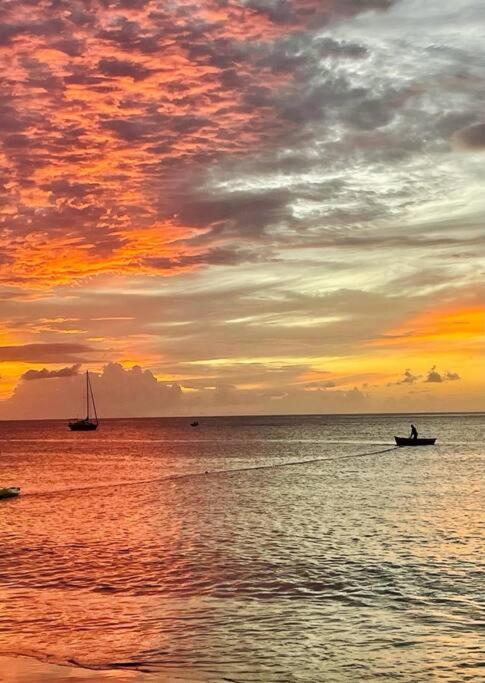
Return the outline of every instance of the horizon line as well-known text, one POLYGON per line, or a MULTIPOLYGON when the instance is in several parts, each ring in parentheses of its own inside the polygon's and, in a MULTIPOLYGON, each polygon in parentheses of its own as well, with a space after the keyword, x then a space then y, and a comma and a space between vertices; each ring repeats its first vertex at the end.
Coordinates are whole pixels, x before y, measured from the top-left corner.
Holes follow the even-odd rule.
MULTIPOLYGON (((312 417, 354 417, 423 416, 458 415, 462 416, 466 415, 475 416, 485 415, 485 409, 476 411, 435 411, 413 412, 375 412, 351 413, 260 413, 213 415, 190 414, 184 415, 137 416, 115 416, 100 418, 99 422, 105 421, 126 420, 162 420, 185 419, 204 419, 241 418, 254 418, 263 417, 267 418, 312 417)), ((56 417, 48 418, 45 417, 41 418, 0 418, 0 423, 15 422, 41 422, 50 421, 63 422, 71 418, 56 417)))

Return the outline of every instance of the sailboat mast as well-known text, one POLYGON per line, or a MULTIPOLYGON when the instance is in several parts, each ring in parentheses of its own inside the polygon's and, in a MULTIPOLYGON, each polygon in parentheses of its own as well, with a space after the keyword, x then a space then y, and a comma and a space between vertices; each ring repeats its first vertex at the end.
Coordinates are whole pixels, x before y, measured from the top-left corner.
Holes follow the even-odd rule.
POLYGON ((86 416, 87 414, 86 420, 89 420, 89 375, 87 370, 86 373, 86 416))
POLYGON ((94 396, 90 380, 89 381, 89 390, 93 408, 94 413, 95 417, 96 423, 98 423, 98 419, 97 414, 96 407, 94 399, 94 396))

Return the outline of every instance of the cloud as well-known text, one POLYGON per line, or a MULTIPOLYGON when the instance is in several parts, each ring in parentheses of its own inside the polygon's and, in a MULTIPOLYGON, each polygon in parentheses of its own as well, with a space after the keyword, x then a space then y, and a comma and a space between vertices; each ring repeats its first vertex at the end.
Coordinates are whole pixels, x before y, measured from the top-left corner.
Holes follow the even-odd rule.
MULTIPOLYGON (((461 379, 460 375, 455 372, 449 372, 443 373, 439 372, 435 364, 426 374, 424 379, 421 381, 424 383, 441 383, 449 381, 456 381, 461 379)), ((386 386, 414 385, 420 381, 422 377, 422 375, 412 373, 411 369, 406 369, 401 379, 396 382, 391 382, 386 386)))
POLYGON ((72 359, 76 356, 76 362, 82 363, 85 360, 77 357, 81 355, 91 353, 96 350, 91 346, 79 343, 34 343, 25 345, 11 346, 0 346, 0 362, 12 361, 25 362, 45 362, 56 363, 72 359))
POLYGON ((334 388, 338 385, 337 384, 336 382, 332 380, 327 380, 329 381, 319 382, 312 382, 305 385, 305 389, 312 390, 318 390, 325 389, 334 388))
POLYGON ((436 366, 433 366, 428 372, 425 380, 423 381, 426 383, 442 383, 448 381, 454 381, 462 379, 457 372, 450 372, 442 373, 438 372, 436 366))
POLYGON ((199 254, 194 254, 182 255, 174 258, 164 257, 150 256, 143 259, 143 263, 148 265, 153 268, 167 271, 176 268, 182 268, 203 265, 210 265, 229 266, 244 263, 264 260, 265 253, 260 251, 244 249, 230 248, 224 248, 220 247, 207 250, 199 254))
MULTIPOLYGON (((210 385, 199 384, 189 391, 183 389, 178 382, 160 382, 150 370, 135 366, 127 369, 118 363, 108 363, 100 373, 92 372, 90 374, 98 415, 102 417, 144 417, 170 415, 197 415, 265 413, 282 414, 288 413, 351 412, 357 410, 364 410, 369 407, 369 395, 356 387, 344 390, 333 389, 330 382, 327 387, 318 389, 284 385, 250 388, 234 384, 229 381, 217 380, 210 385)), ((2 419, 43 418, 67 418, 75 416, 83 409, 84 386, 82 377, 73 374, 60 377, 54 382, 20 381, 11 397, 0 402, 0 415, 2 419)), ((288 370, 282 370, 280 380, 288 376, 288 370)))
POLYGON ((0 214, 0 227, 9 237, 10 265, 0 270, 0 281, 24 287, 44 288, 104 272, 116 274, 150 269, 150 260, 143 257, 147 249, 166 252, 167 273, 212 265, 212 257, 191 252, 191 241, 179 242, 180 254, 170 254, 172 228, 189 238, 191 229, 211 231, 210 240, 248 239, 291 223, 297 193, 269 187, 223 191, 213 183, 213 168, 225 169, 231 162, 260 156, 311 144, 308 136, 320 135, 310 127, 335 117, 335 108, 344 107, 350 120, 364 116, 366 130, 379 118, 388 122, 393 107, 382 106, 362 88, 353 87, 348 76, 349 64, 366 59, 370 52, 364 44, 320 34, 321 27, 329 27, 371 10, 388 11, 393 1, 280 0, 227 3, 205 0, 196 6, 186 0, 173 4, 112 2, 108 13, 103 4, 94 5, 88 14, 73 0, 62 3, 43 0, 34 7, 28 0, 21 0, 3 10, 2 39, 13 53, 8 68, 13 77, 6 85, 0 112, 0 136, 4 137, 4 168, 16 180, 5 189, 6 200, 17 209, 0 214), (188 169, 196 169, 199 183, 184 183, 188 169))
MULTIPOLYGON (((178 383, 166 384, 158 381, 150 371, 137 366, 127 369, 116 363, 111 363, 106 365, 101 373, 90 373, 98 414, 105 417, 114 417, 157 416, 177 412, 182 393, 178 383)), ((67 418, 81 414, 84 404, 84 381, 75 368, 64 368, 64 374, 41 371, 34 376, 30 370, 26 379, 39 379, 56 376, 57 382, 20 381, 12 397, 0 403, 0 413, 3 417, 21 419, 25 417, 46 418, 52 417, 67 418)))
POLYGON ((79 373, 80 364, 75 364, 69 367, 65 367, 58 370, 49 370, 45 368, 41 370, 35 370, 31 369, 22 374, 20 379, 29 381, 34 380, 67 377, 77 376, 79 373))
POLYGON ((423 380, 427 383, 442 383, 444 380, 443 376, 436 370, 436 366, 433 366, 429 371, 427 375, 426 380, 423 380))
POLYGON ((485 123, 479 123, 463 129, 454 134, 452 139, 457 147, 472 151, 480 151, 485 150, 485 123))
MULTIPOLYGON (((18 0, 0 4, 0 62, 5 72, 0 109, 0 315, 6 327, 2 355, 47 368, 84 362, 103 347, 102 359, 143 364, 209 393, 216 386, 231 386, 235 402, 244 396, 259 409, 293 404, 315 367, 327 367, 327 362, 375 364, 387 384, 392 368, 403 368, 421 352, 420 368, 448 367, 447 349, 463 358, 462 374, 467 377, 479 349, 478 318, 467 306, 468 295, 483 279, 483 177, 475 154, 458 154, 449 141, 455 134, 474 150, 482 144, 484 43, 479 31, 484 12, 480 0, 381 1, 377 0, 176 0, 117 0, 82 3, 77 0, 18 0), (86 350, 19 348, 33 343, 55 344, 67 336, 86 350), (451 304, 464 316, 438 324, 431 314, 451 304), (251 367, 251 392, 244 394, 244 373, 251 367), (45 323, 60 317, 79 318, 79 323, 45 323), (377 339, 387 352, 378 358, 377 339), (290 368, 284 379, 275 366, 290 368)), ((313 387, 300 396, 309 410, 325 399, 313 387)), ((14 380, 11 376, 1 384, 6 393, 14 380)), ((326 398, 332 387, 319 386, 326 398)), ((331 397, 341 407, 341 393, 331 397)))
POLYGON ((315 26, 322 26, 342 16, 349 16, 370 10, 387 10, 396 0, 243 0, 246 7, 264 15, 277 24, 290 25, 309 24, 315 26))
POLYGON ((151 71, 142 65, 132 61, 126 60, 121 60, 113 58, 104 58, 106 59, 101 59, 98 65, 99 71, 105 75, 113 77, 125 77, 127 76, 133 78, 135 81, 145 79, 150 75, 151 71))
POLYGON ((416 383, 420 379, 420 375, 414 375, 410 369, 405 369, 404 373, 402 378, 396 382, 388 384, 389 386, 398 385, 411 385, 416 383))

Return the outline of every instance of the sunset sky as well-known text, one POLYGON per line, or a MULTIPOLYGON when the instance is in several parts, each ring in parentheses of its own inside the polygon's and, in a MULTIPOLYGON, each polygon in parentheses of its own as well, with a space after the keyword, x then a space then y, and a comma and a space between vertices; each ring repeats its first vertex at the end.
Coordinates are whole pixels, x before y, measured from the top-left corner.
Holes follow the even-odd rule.
POLYGON ((0 6, 0 312, 0 418, 65 417, 81 413, 82 371, 90 370, 101 416, 125 415, 436 411, 485 410, 485 379, 483 358, 485 242, 485 5, 482 0, 3 0, 0 6))

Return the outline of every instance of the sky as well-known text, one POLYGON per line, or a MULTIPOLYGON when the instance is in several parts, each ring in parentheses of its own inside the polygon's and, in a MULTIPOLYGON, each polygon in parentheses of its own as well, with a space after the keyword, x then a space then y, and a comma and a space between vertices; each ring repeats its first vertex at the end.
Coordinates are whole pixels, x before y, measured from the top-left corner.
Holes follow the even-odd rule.
POLYGON ((485 410, 485 377, 483 364, 485 239, 485 6, 482 0, 92 0, 2 0, 0 16, 0 418, 71 417, 82 413, 83 372, 91 371, 100 416, 459 411, 485 410))

